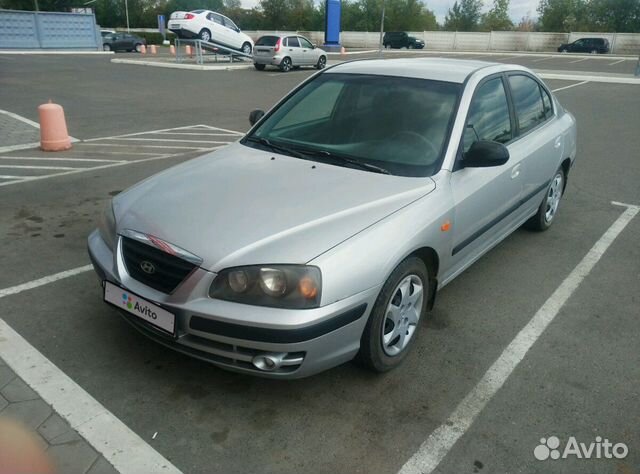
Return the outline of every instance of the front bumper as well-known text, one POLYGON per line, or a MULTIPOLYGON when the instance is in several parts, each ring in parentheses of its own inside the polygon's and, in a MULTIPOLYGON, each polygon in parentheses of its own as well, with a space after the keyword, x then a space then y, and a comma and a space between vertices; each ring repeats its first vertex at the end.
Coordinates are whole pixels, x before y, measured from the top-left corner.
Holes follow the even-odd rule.
POLYGON ((227 369, 265 377, 289 379, 309 376, 351 360, 359 350, 361 336, 369 314, 379 291, 379 286, 340 301, 319 308, 304 310, 290 310, 253 306, 212 299, 206 295, 216 274, 198 268, 170 295, 159 292, 131 278, 127 273, 121 257, 119 243, 115 252, 108 248, 98 231, 94 231, 88 238, 88 249, 93 266, 101 281, 108 280, 160 306, 176 315, 176 337, 171 337, 129 313, 121 312, 126 321, 147 336, 168 347, 227 369), (253 362, 266 355, 279 357, 283 364, 270 372, 259 368, 253 362))

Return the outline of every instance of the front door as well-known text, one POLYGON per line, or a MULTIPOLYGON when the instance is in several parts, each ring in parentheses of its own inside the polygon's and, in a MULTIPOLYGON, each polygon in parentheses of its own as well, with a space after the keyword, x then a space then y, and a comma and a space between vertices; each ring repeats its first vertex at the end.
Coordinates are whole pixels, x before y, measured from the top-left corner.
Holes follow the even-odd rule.
POLYGON ((519 206, 522 189, 522 178, 521 173, 523 154, 513 153, 509 144, 514 137, 514 123, 509 108, 503 75, 499 74, 488 78, 479 84, 471 102, 461 146, 461 156, 454 171, 451 175, 450 184, 455 206, 454 219, 452 223, 453 241, 451 252, 451 274, 456 273, 471 261, 490 247, 504 235, 512 226, 519 206), (509 148, 510 156, 508 162, 500 166, 481 168, 464 168, 464 153, 478 140, 494 141, 505 144, 509 148))

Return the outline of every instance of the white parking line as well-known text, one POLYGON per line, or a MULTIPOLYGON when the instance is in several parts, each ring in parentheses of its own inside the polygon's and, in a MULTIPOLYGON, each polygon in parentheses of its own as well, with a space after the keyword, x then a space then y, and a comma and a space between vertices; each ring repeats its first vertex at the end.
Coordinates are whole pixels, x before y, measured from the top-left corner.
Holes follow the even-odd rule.
MULTIPOLYGON (((148 145, 126 144, 120 144, 108 143, 107 145, 110 147, 124 147, 147 148, 178 149, 205 150, 214 149, 212 148, 199 146, 195 147, 187 146, 161 145, 148 145)), ((99 146, 104 147, 106 145, 104 143, 85 143, 84 146, 99 146)), ((126 152, 122 154, 127 154, 126 152)))
MULTIPOLYGON (((59 161, 82 162, 121 162, 124 160, 91 159, 93 158, 65 158, 43 157, 34 157, 12 156, 0 156, 0 160, 13 160, 36 161, 59 161)), ((154 153, 125 153, 128 154, 133 154, 138 155, 142 154, 147 155, 157 155, 154 153)), ((107 152, 111 154, 114 154, 114 152, 107 152)), ((116 153, 119 154, 124 154, 122 153, 116 153)))
POLYGON ((70 167, 54 166, 40 166, 20 165, 0 165, 0 169, 31 169, 54 170, 68 170, 79 169, 77 168, 70 167))
POLYGON ((61 272, 22 284, 0 290, 0 298, 16 294, 51 283, 66 278, 86 272, 92 269, 92 265, 87 265, 83 266, 61 272))
POLYGON ((4 320, 0 319, 0 356, 14 372, 32 388, 47 403, 79 433, 87 442, 122 474, 160 473, 171 474, 180 474, 178 469, 71 379, 8 325, 4 320))
POLYGON ((545 57, 531 61, 531 62, 535 63, 555 58, 552 56, 548 57, 545 57))
POLYGON ((589 274, 609 247, 640 210, 640 206, 612 202, 612 204, 626 208, 616 220, 599 239, 526 325, 511 342, 468 395, 461 402, 447 420, 434 431, 400 470, 399 474, 429 474, 433 472, 459 439, 471 426, 480 413, 502 386, 526 355, 529 350, 543 333, 582 282, 589 274))
POLYGON ((577 83, 562 87, 552 90, 552 92, 556 92, 571 88, 579 86, 585 84, 586 84, 590 81, 583 81, 578 83, 577 83))
POLYGON ((607 64, 609 65, 607 66, 610 66, 620 63, 624 61, 626 61, 626 59, 622 59, 617 61, 607 64))
POLYGON ((0 113, 11 117, 15 119, 31 126, 37 129, 41 129, 39 123, 33 121, 17 114, 1 109, 0 108, 0 113))
POLYGON ((576 63, 585 61, 591 58, 586 57, 588 58, 581 58, 576 60, 570 61, 568 62, 571 63, 576 63))
POLYGON ((171 139, 151 138, 129 137, 125 138, 119 138, 116 140, 123 141, 141 141, 164 142, 181 142, 196 143, 219 144, 226 144, 230 142, 225 141, 204 141, 200 140, 180 139, 171 139))
POLYGON ((169 135, 190 136, 214 136, 231 137, 235 137, 235 135, 228 133, 204 132, 191 133, 193 132, 153 132, 150 134, 159 135, 169 135))

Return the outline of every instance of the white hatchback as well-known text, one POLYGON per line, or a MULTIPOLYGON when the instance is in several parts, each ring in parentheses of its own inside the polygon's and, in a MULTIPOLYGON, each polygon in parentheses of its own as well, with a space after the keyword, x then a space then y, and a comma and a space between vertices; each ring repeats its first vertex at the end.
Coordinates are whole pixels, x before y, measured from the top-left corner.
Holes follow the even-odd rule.
POLYGON ((211 42, 240 51, 247 55, 252 53, 254 41, 247 35, 241 32, 240 28, 231 20, 223 15, 209 10, 195 10, 190 12, 178 11, 171 14, 168 25, 168 29, 174 33, 180 38, 196 38, 206 42, 211 42))

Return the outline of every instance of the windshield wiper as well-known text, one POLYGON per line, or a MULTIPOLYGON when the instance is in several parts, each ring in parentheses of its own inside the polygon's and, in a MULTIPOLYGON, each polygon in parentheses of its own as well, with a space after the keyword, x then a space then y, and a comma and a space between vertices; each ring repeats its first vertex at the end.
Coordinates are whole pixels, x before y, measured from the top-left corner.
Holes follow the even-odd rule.
POLYGON ((307 158, 304 154, 296 150, 280 144, 276 144, 267 139, 268 138, 251 136, 247 138, 247 141, 258 143, 269 148, 274 151, 289 155, 294 156, 298 158, 307 158))
POLYGON ((357 160, 343 155, 339 155, 323 150, 305 150, 304 153, 309 155, 318 156, 323 156, 336 161, 353 165, 366 170, 378 173, 385 174, 389 175, 390 173, 387 169, 368 163, 357 160))

